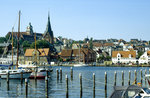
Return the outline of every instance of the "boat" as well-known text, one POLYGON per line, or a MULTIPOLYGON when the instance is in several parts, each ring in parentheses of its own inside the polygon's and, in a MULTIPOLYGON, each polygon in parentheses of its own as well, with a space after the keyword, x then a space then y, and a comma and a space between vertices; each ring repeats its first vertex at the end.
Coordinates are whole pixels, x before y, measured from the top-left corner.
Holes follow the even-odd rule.
MULTIPOLYGON (((31 63, 33 64, 20 64, 18 63, 19 66, 17 67, 22 68, 29 69, 29 67, 32 71, 32 72, 29 78, 32 78, 30 79, 35 78, 41 78, 39 79, 44 78, 45 78, 47 74, 47 71, 49 75, 51 71, 52 73, 53 70, 51 66, 38 66, 37 61, 37 54, 35 51, 35 57, 36 55, 35 60, 35 61, 31 63)), ((35 50, 37 50, 36 47, 36 32, 34 36, 35 38, 35 50)))
POLYGON ((17 69, 18 70, 14 69, 3 69, 5 70, 0 70, 0 75, 2 79, 5 78, 7 78, 8 72, 9 74, 9 78, 12 79, 18 79, 25 78, 29 78, 31 74, 31 71, 28 70, 27 72, 27 70, 17 69))
POLYGON ((79 64, 75 64, 72 66, 77 67, 87 67, 88 65, 89 64, 80 63, 79 64))
POLYGON ((114 91, 113 92, 109 98, 150 98, 150 89, 145 87, 141 87, 136 85, 131 85, 129 86, 116 86, 114 87, 114 91))
POLYGON ((16 68, 14 69, 12 69, 10 65, 13 65, 13 27, 12 30, 12 64, 8 65, 2 65, 0 66, 8 67, 10 67, 6 69, 2 69, 1 68, 0 73, 1 78, 7 78, 8 73, 9 74, 9 78, 12 79, 17 79, 15 78, 19 79, 24 78, 29 78, 29 77, 31 73, 31 71, 26 69, 18 69, 18 60, 19 52, 18 54, 19 48, 19 41, 18 43, 19 39, 19 35, 20 29, 19 30, 20 26, 20 10, 19 13, 19 20, 18 33, 17 48, 17 57, 16 68))

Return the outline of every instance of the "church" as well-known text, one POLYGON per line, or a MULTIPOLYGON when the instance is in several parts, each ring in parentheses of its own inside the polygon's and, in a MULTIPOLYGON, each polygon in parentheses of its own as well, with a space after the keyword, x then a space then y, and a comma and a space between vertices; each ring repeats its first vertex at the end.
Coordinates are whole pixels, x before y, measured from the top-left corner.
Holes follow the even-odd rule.
MULTIPOLYGON (((36 34, 33 30, 33 27, 30 22, 29 25, 27 27, 25 32, 20 32, 19 35, 21 40, 25 41, 29 41, 31 43, 35 41, 34 38, 35 33, 36 35, 36 39, 38 40, 42 40, 43 39, 48 41, 49 43, 54 44, 54 37, 50 22, 50 17, 48 14, 48 20, 45 32, 43 33, 37 33, 36 31, 36 34)), ((13 34, 14 38, 18 39, 17 38, 17 36, 18 32, 13 32, 13 34)), ((8 32, 6 36, 10 36, 12 33, 12 32, 8 32)))

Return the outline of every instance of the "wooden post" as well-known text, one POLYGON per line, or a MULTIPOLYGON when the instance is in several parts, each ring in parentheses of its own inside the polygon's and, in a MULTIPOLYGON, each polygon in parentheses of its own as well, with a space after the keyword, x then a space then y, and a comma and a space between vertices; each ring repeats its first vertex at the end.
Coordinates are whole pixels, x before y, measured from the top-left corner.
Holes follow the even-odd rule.
POLYGON ((69 98, 68 93, 68 76, 66 74, 66 98, 69 98))
POLYGON ((25 82, 25 95, 27 98, 28 94, 28 79, 26 77, 25 82))
POLYGON ((57 68, 56 71, 57 80, 59 80, 59 73, 57 68))
POLYGON ((141 76, 141 87, 143 84, 143 79, 142 70, 140 70, 141 76))
POLYGON ((71 80, 73 80, 73 70, 71 66, 71 80))
POLYGON ((34 71, 35 73, 34 78, 36 81, 37 77, 37 68, 35 68, 34 71))
POLYGON ((137 71, 136 70, 134 71, 135 75, 135 81, 134 81, 136 85, 137 83, 137 71))
POLYGON ((45 94, 46 98, 48 98, 48 77, 46 75, 45 80, 45 94))
POLYGON ((62 82, 62 69, 60 67, 60 79, 62 82))
POLYGON ((23 82, 23 71, 21 71, 21 85, 23 82))
POLYGON ((82 98, 82 74, 80 72, 79 76, 80 82, 80 98, 82 98))
POLYGON ((116 86, 117 74, 115 70, 114 77, 114 86, 116 86))
MULTIPOLYGON (((149 70, 149 75, 150 73, 150 68, 149 70)), ((150 81, 150 76, 149 79, 150 81)))
POLYGON ((105 71, 105 98, 107 98, 107 73, 105 71))
MULTIPOLYGON (((146 76, 145 79, 145 87, 147 85, 146 80, 146 76)), ((145 76, 147 74, 147 70, 145 70, 145 76)))
POLYGON ((124 86, 124 72, 122 70, 122 86, 124 86))
POLYGON ((95 98, 95 73, 93 73, 93 98, 95 98))
POLYGON ((8 70, 7 77, 7 90, 9 90, 9 75, 10 75, 8 70))
POLYGON ((130 85, 131 73, 129 70, 129 76, 128 85, 130 85))

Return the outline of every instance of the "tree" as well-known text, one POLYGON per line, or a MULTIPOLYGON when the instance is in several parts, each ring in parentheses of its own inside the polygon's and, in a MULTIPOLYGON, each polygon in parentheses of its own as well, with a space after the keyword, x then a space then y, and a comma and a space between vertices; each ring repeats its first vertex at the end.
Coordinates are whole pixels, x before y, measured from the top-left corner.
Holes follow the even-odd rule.
MULTIPOLYGON (((44 40, 38 40, 36 43, 36 47, 39 48, 49 48, 50 47, 50 43, 48 41, 44 40)), ((35 48, 35 42, 33 42, 30 46, 31 48, 35 48)))
POLYGON ((93 37, 92 39, 91 37, 90 41, 89 45, 90 44, 89 48, 92 49, 93 49, 93 37))
POLYGON ((1 47, 0 49, 0 54, 2 54, 3 53, 3 49, 1 47))
POLYGON ((24 41, 22 44, 24 52, 25 52, 26 49, 30 47, 30 45, 29 41, 24 41))
POLYGON ((138 54, 138 58, 140 58, 141 54, 142 56, 144 52, 143 51, 139 51, 138 54))
POLYGON ((7 41, 5 37, 0 37, 0 43, 8 42, 7 41))

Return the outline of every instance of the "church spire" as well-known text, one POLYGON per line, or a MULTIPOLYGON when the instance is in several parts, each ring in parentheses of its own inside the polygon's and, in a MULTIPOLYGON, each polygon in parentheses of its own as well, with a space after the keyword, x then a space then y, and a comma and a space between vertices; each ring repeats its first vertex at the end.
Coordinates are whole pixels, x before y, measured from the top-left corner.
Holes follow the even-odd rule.
POLYGON ((43 36, 44 38, 45 39, 51 43, 52 45, 54 41, 54 39, 53 32, 51 28, 50 20, 50 16, 48 11, 48 20, 45 32, 43 36))

